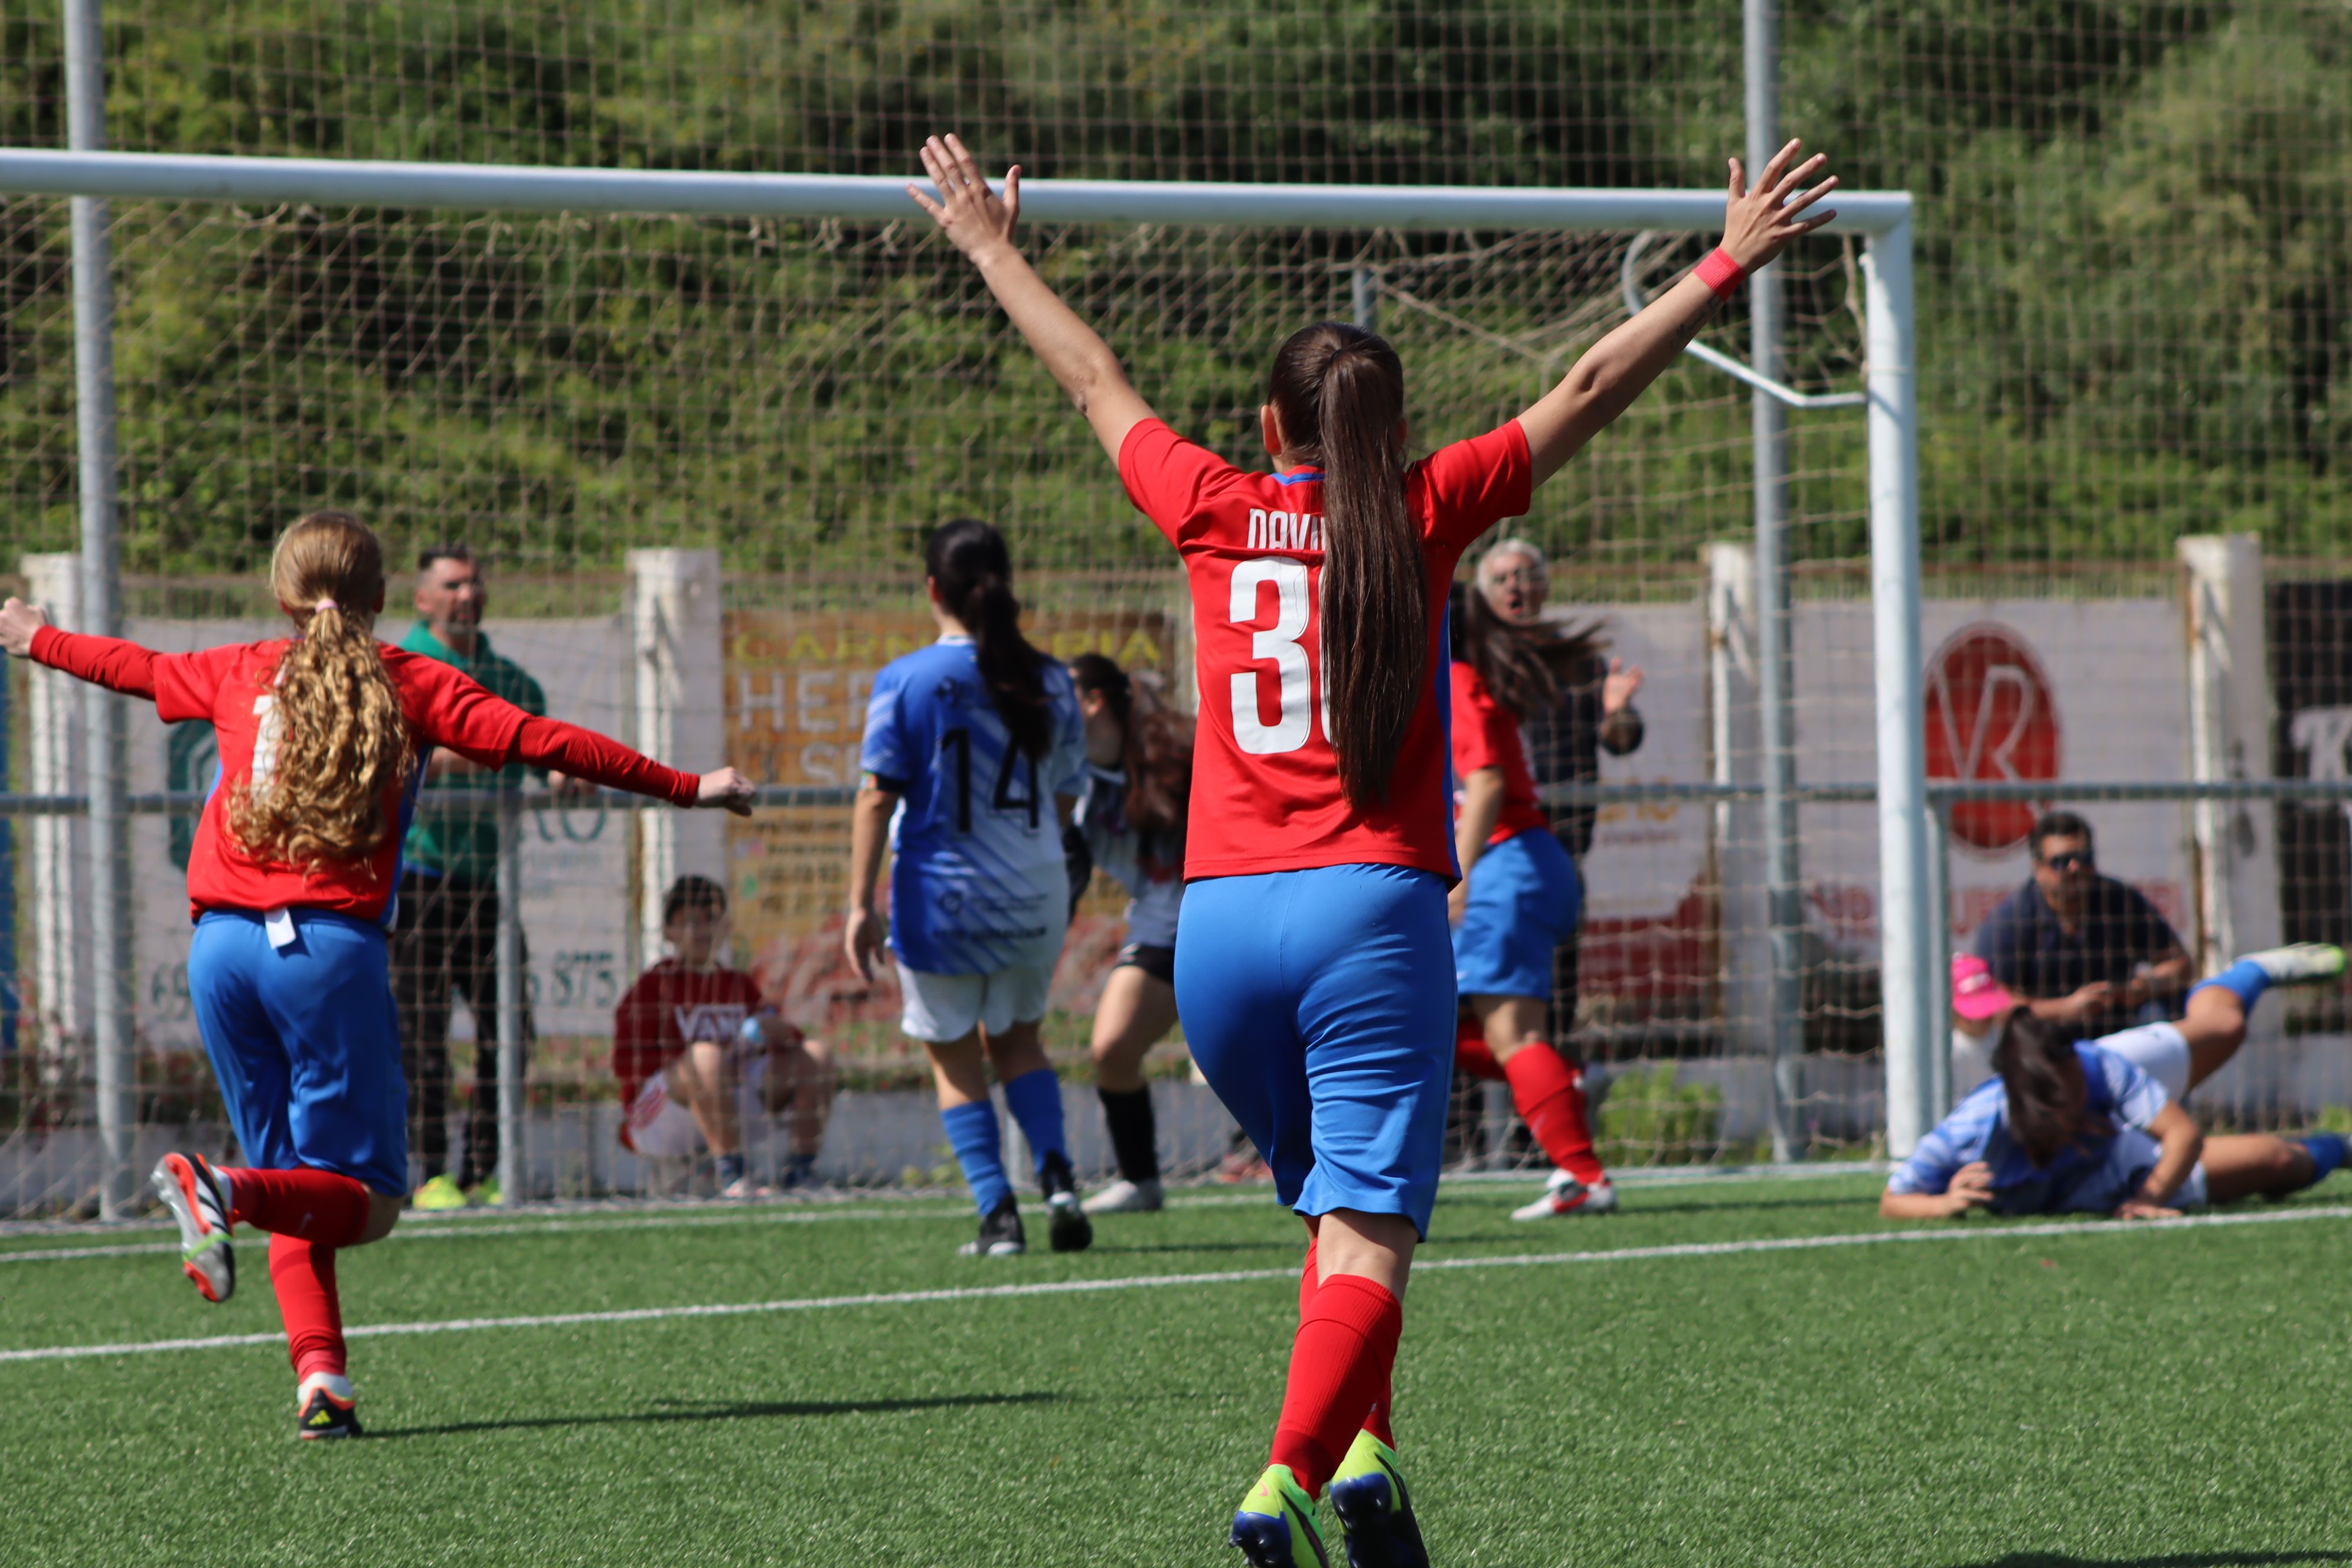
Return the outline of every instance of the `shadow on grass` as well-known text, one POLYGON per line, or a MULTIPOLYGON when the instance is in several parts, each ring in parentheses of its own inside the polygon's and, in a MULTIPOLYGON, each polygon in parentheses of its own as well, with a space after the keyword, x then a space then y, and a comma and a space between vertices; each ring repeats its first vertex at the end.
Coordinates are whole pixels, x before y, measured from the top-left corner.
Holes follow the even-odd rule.
POLYGON ((2087 1559, 2061 1553, 2017 1552, 1965 1568, 2282 1568, 2293 1564, 2352 1563, 2352 1552, 2336 1551, 2249 1552, 2206 1553, 2174 1553, 2126 1559, 2087 1559))
POLYGON ((544 1416, 461 1422, 436 1426, 368 1429, 368 1438, 398 1438, 499 1431, 788 1417, 808 1417, 974 1407, 999 1407, 1059 1403, 1070 1397, 1061 1393, 1038 1393, 961 1394, 929 1397, 831 1401, 669 1403, 668 1407, 634 1412, 544 1416))

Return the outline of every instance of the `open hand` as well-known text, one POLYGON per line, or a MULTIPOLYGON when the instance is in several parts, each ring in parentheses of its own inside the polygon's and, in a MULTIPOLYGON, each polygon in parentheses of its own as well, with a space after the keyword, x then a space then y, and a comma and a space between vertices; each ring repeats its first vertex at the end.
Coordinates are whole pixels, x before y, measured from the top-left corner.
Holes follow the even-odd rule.
POLYGON ((38 629, 48 624, 45 612, 11 595, 0 607, 0 650, 19 658, 29 657, 32 641, 38 629))
POLYGON ((700 808, 719 807, 746 817, 751 814, 756 787, 735 768, 729 766, 700 775, 696 806, 700 808))
POLYGON ((2133 1197, 2119 1205, 2113 1212, 2113 1217, 2121 1220, 2146 1219, 2168 1219, 2181 1217, 2181 1211, 2142 1197, 2133 1197))
POLYGON ((1644 673, 1639 665, 1627 666, 1621 658, 1612 658, 1602 688, 1601 698, 1603 717, 1612 717, 1628 707, 1643 682, 1644 673))
POLYGON ((1729 159, 1728 199, 1722 247, 1744 268, 1751 273, 1772 260, 1795 239, 1833 220, 1834 209, 1809 216, 1800 216, 1839 184, 1834 175, 1803 191, 1798 187, 1822 169, 1827 159, 1820 153, 1790 168, 1802 142, 1792 139, 1769 162, 1750 191, 1740 159, 1729 159))
POLYGON ((955 134, 928 139, 920 151, 921 161, 941 197, 936 200, 911 183, 905 189, 964 255, 978 262, 992 247, 1012 246, 1019 214, 1019 165, 1006 171, 1002 196, 991 191, 973 156, 955 134))

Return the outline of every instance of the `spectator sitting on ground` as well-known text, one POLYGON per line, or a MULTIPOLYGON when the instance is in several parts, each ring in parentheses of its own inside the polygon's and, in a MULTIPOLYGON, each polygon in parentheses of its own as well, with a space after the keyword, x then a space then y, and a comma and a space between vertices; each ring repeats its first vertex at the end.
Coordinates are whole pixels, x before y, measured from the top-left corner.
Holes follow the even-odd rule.
POLYGON ((751 975, 717 962, 728 932, 725 889, 707 877, 679 877, 664 896, 663 933, 674 952, 641 975, 616 1007, 614 1065, 626 1114, 618 1134, 624 1146, 648 1158, 691 1159, 707 1148, 713 1157, 720 1197, 738 1198, 761 1195, 747 1169, 742 1128, 755 1118, 789 1114, 790 1153, 779 1182, 786 1190, 811 1184, 835 1079, 827 1048, 763 1005, 759 986, 751 975))
POLYGON ((2155 1079, 2103 1045, 2075 1041, 2071 1026, 2021 1011, 2013 1016, 1993 1057, 1997 1075, 1973 1090, 1891 1175, 1881 1198, 1881 1215, 1892 1218, 1959 1217, 1980 1206, 2000 1215, 2102 1212, 2122 1219, 2174 1217, 2183 1209, 2258 1194, 2278 1198, 2314 1184, 2345 1162, 2346 1140, 2326 1132, 2293 1139, 2266 1134, 2206 1136, 2155 1079))
MULTIPOLYGON (((2345 950, 2336 945, 2306 942, 2246 954, 2218 976, 2192 987, 2181 1019, 2137 1026, 2103 1036, 2092 1042, 2121 1056, 2156 1079, 2177 1102, 2231 1059, 2246 1038, 2248 1019, 2263 993, 2273 985, 2312 984, 2341 977, 2347 964, 2345 950)), ((1992 1057, 2009 1026, 2028 1006, 1996 981, 1981 958, 1965 953, 1953 956, 1950 973, 1955 1032, 1952 1046, 1952 1084, 1964 1092, 1990 1074, 1992 1057)))
POLYGON ((2149 900, 2133 887, 2096 871, 2091 826, 2078 815, 2063 810, 2046 813, 2035 822, 2029 840, 2034 863, 2031 879, 1994 908, 1976 934, 1973 948, 2000 984, 2024 1000, 2037 1016, 2094 1034, 2126 1022, 2151 1022, 2173 1013, 2191 973, 2191 961, 2176 933, 2149 900))

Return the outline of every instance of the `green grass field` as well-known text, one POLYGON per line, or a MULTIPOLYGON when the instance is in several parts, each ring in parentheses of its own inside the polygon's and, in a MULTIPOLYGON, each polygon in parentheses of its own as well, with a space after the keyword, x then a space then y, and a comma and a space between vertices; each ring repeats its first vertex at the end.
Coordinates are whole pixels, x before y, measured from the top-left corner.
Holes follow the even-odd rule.
MULTIPOLYGON (((940 1201, 420 1224, 342 1261, 346 1316, 353 1326, 764 1302, 1010 1285, 1167 1279, 1157 1286, 355 1338, 364 1442, 298 1445, 283 1349, 259 1344, 0 1363, 0 1563, 1228 1564, 1223 1520, 1265 1458, 1294 1311, 1299 1227, 1262 1194, 1189 1194, 1168 1214, 1106 1222, 1091 1253, 980 1263, 950 1256, 971 1222, 940 1201)), ((1436 1565, 2122 1565, 2170 1568, 2352 1562, 2352 1334, 2347 1334, 2345 1177, 2294 1205, 2234 1211, 2258 1223, 2159 1228, 1885 1226, 1865 1177, 1633 1186, 1617 1217, 1535 1227, 1507 1221, 1523 1186, 1450 1186, 1411 1291, 1398 1378, 1398 1427, 1436 1565), (1939 1240, 1659 1253, 1649 1249, 1925 1230, 1939 1240)), ((225 1308, 202 1303, 162 1253, 16 1262, 24 1254, 155 1241, 154 1233, 0 1238, 0 1351, 275 1331, 262 1247, 244 1246, 240 1294, 225 1308)))

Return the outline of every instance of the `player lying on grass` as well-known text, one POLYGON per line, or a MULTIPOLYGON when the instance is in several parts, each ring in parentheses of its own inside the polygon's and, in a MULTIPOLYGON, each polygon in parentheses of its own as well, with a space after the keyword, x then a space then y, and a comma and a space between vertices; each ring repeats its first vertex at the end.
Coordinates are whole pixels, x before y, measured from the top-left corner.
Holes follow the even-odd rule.
POLYGON ((933 1068, 942 1123, 980 1214, 979 1234, 961 1249, 968 1256, 1009 1257, 1025 1252, 1025 1235, 1004 1164, 988 1077, 992 1068, 1034 1160, 1055 1252, 1084 1249, 1093 1239, 1067 1155, 1060 1086, 1038 1037, 1071 907, 1062 837, 1086 763, 1083 728, 1068 670, 1024 640, 1006 543, 993 526, 960 519, 936 528, 925 546, 926 589, 940 641, 887 664, 872 687, 861 756, 863 784, 853 809, 849 906, 844 936, 845 957, 860 977, 870 980, 887 940, 903 994, 901 1031, 924 1045, 933 1068), (894 855, 887 921, 874 907, 885 841, 894 855))
POLYGON ((1507 1083, 1517 1112, 1556 1168, 1542 1196, 1513 1212, 1515 1220, 1534 1220, 1612 1211, 1618 1199, 1593 1150, 1580 1065, 1564 1058, 1544 1035, 1550 1002, 1554 949, 1575 935, 1581 898, 1580 877, 1538 801, 1521 737, 1523 715, 1557 702, 1559 692, 1533 637, 1497 616, 1479 588, 1457 583, 1451 588, 1451 751, 1459 790, 1454 839, 1463 878, 1449 896, 1456 986, 1464 1016, 1456 1045, 1456 1066, 1481 1078, 1507 1083))
POLYGON ((393 1230, 407 1191, 405 1092, 386 950, 399 851, 430 748, 445 745, 488 770, 520 762, 678 804, 748 811, 752 788, 730 768, 697 777, 669 769, 605 738, 508 705, 448 665, 378 644, 372 630, 385 598, 383 557, 376 536, 350 513, 322 510, 301 519, 280 538, 272 559, 270 588, 296 630, 290 637, 163 656, 128 641, 61 632, 13 597, 0 607, 0 648, 154 704, 163 721, 209 721, 217 734, 220 771, 204 806, 187 867, 194 932, 188 963, 190 998, 246 1167, 215 1168, 199 1154, 166 1153, 152 1180, 180 1226, 184 1270, 207 1300, 226 1301, 235 1288, 234 1223, 270 1232, 269 1268, 298 1378, 299 1435, 308 1439, 357 1434, 336 1283, 336 1251, 378 1240, 393 1230))
MULTIPOLYGON (((1192 722, 1143 690, 1107 656, 1088 652, 1069 665, 1084 723, 1087 769, 1072 826, 1084 844, 1083 866, 1107 872, 1128 890, 1127 938, 1104 984, 1093 1024, 1091 1047, 1100 1103, 1119 1171, 1118 1179, 1083 1204, 1088 1214, 1158 1211, 1165 1202, 1156 1147, 1156 1122, 1142 1061, 1178 1021, 1173 982, 1174 946, 1183 890, 1184 825, 1192 776, 1192 722)), ((1085 889, 1072 886, 1072 906, 1085 889)))
MULTIPOLYGON (((2191 989, 2180 1020, 2143 1025, 2098 1037, 2094 1042, 2122 1056, 2156 1079, 2177 1102, 2231 1059, 2244 1042, 2249 1016, 2263 994, 2272 986, 2312 984, 2340 978, 2347 966, 2345 950, 2333 944, 2298 943, 2244 955, 2221 973, 2191 989)), ((2002 987, 1982 958, 1961 952, 1951 960, 1951 991, 1955 1025, 1952 1058, 1953 1085, 1963 1090, 1984 1079, 1992 1056, 2011 1020, 2032 1011, 2032 1005, 2002 987)))
POLYGON ((2255 1195, 2283 1196, 2317 1183, 2344 1162, 2345 1140, 2326 1132, 2292 1140, 2269 1134, 2207 1136, 2154 1078, 2105 1045, 2074 1039, 2074 1026, 2021 1012, 2011 1020, 1993 1058, 1997 1076, 1976 1088, 1893 1173, 1881 1198, 1881 1213, 1891 1218, 1958 1217, 1979 1207, 2004 1215, 2095 1213, 2125 1219, 2174 1216, 2186 1208, 2255 1195))
POLYGON ((690 875, 678 878, 663 897, 663 934, 673 952, 641 975, 615 1007, 614 1066, 626 1115, 618 1133, 623 1145, 651 1159, 689 1160, 709 1150, 721 1198, 735 1199, 761 1194, 746 1167, 742 1131, 759 1118, 789 1116, 790 1151, 779 1182, 787 1190, 811 1185, 835 1082, 829 1050, 764 1005, 754 976, 718 962, 728 933, 725 889, 708 878, 690 875))
POLYGON ((1409 1267, 1433 1205, 1451 1077, 1455 1012, 1445 892, 1454 879, 1439 674, 1445 589, 1465 548, 1496 521, 1527 511, 1533 492, 1673 363, 1720 296, 1830 215, 1808 213, 1833 180, 1801 189, 1822 166, 1788 144, 1749 189, 1734 160, 1724 243, 1694 272, 1589 350, 1552 392, 1500 428, 1408 462, 1403 367, 1382 338, 1329 321, 1300 329, 1276 349, 1259 431, 1275 472, 1245 472, 1175 433, 1132 388, 1113 352, 1055 293, 1017 249, 1018 169, 993 193, 969 151, 951 137, 922 149, 939 199, 909 186, 1088 421, 1133 500, 1182 555, 1192 598, 1200 713, 1174 986, 1193 1059, 1266 1159, 1281 1198, 1310 1230, 1287 1382, 1268 1466, 1234 1515, 1232 1539, 1255 1568, 1322 1568, 1315 1499, 1328 1482, 1356 1565, 1427 1563, 1391 1438, 1391 1390, 1409 1267))

